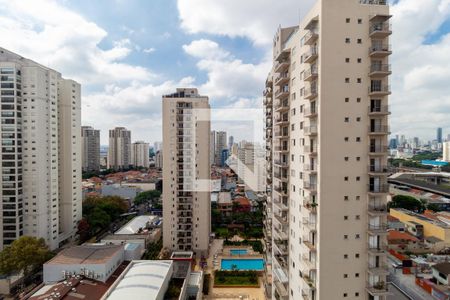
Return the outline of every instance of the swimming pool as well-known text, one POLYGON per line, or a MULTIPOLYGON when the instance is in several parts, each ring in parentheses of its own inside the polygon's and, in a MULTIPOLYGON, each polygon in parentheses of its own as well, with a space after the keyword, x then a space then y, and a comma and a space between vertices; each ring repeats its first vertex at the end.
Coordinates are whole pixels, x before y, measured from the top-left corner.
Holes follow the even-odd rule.
POLYGON ((264 259, 222 259, 221 262, 221 269, 224 270, 234 270, 232 269, 241 270, 249 270, 260 271, 264 270, 264 259))
POLYGON ((230 252, 231 255, 246 255, 248 254, 248 250, 246 249, 231 249, 230 252))

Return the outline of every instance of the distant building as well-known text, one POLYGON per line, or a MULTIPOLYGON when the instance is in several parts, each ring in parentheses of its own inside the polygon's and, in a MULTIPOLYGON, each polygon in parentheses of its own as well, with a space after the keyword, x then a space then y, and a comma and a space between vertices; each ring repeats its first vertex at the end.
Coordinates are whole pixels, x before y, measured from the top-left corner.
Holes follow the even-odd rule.
POLYGON ((447 162, 450 162, 450 141, 448 141, 443 144, 443 160, 447 162))
POLYGON ((120 169, 129 168, 131 164, 131 132, 123 127, 117 127, 109 131, 109 137, 108 160, 108 168, 113 169, 120 169))
POLYGON ((438 127, 440 128, 437 128, 437 132, 436 139, 438 143, 442 143, 443 142, 442 137, 442 128, 438 127))
POLYGON ((231 216, 233 211, 233 203, 231 199, 231 193, 229 192, 220 192, 218 198, 217 203, 219 211, 220 212, 222 216, 231 216))
POLYGON ((149 166, 149 143, 146 143, 142 141, 138 141, 132 144, 131 157, 131 164, 135 167, 141 167, 148 168, 149 166))
POLYGON ((232 151, 231 150, 231 149, 234 143, 234 137, 230 135, 228 139, 228 150, 232 151))
POLYGON ((91 171, 100 171, 100 130, 95 129, 90 126, 81 126, 82 163, 82 168, 84 172, 91 171))
POLYGON ((219 166, 221 165, 222 150, 227 149, 227 133, 224 131, 218 131, 216 132, 215 151, 215 164, 219 166))
POLYGON ((134 198, 143 190, 138 187, 121 185, 122 184, 110 184, 108 185, 103 185, 101 191, 102 196, 118 196, 123 198, 126 200, 130 201, 130 206, 134 198))
POLYGON ((226 162, 229 156, 229 150, 227 149, 223 149, 221 153, 221 161, 220 166, 222 167, 226 166, 226 162))
POLYGON ((214 165, 215 164, 215 160, 216 142, 216 131, 214 130, 213 129, 210 133, 210 165, 214 165))

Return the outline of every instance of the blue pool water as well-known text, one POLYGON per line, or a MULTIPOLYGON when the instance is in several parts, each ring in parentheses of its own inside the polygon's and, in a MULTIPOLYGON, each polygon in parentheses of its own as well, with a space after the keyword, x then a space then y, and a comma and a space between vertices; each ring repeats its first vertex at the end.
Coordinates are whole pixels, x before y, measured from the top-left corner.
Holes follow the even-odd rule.
POLYGON ((246 249, 231 249, 230 252, 231 255, 246 255, 248 254, 248 250, 246 249))
POLYGON ((237 270, 249 270, 260 271, 264 270, 264 260, 262 259, 222 259, 221 262, 221 269, 224 270, 232 270, 233 265, 236 265, 237 270))

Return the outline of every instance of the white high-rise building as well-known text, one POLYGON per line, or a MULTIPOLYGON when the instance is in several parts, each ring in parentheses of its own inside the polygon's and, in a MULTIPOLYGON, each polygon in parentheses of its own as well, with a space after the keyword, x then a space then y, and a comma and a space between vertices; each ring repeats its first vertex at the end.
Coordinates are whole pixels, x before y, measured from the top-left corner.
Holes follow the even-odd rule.
POLYGON ((443 160, 449 162, 450 162, 450 141, 448 141, 443 143, 443 160))
POLYGON ((131 159, 131 164, 136 167, 141 167, 148 168, 149 166, 149 143, 146 143, 142 141, 138 141, 132 144, 131 159))
POLYGON ((60 73, 0 47, 0 79, 1 115, 2 163, 0 167, 2 173, 0 233, 0 249, 9 244, 22 235, 43 238, 51 249, 56 249, 62 243, 74 237, 78 222, 81 218, 81 170, 82 166, 81 153, 81 98, 80 85, 72 80, 63 79, 60 73))
POLYGON ((130 131, 123 127, 117 127, 109 131, 109 137, 108 160, 108 169, 120 169, 129 168, 132 163, 131 158, 131 131, 130 131))
POLYGON ((100 130, 95 129, 90 126, 82 126, 81 130, 82 150, 82 168, 84 172, 91 171, 100 171, 100 130))
POLYGON ((274 39, 273 66, 266 83, 265 99, 267 148, 272 153, 267 156, 272 184, 270 189, 272 210, 272 261, 271 267, 273 299, 313 299, 317 300, 358 299, 386 299, 388 293, 386 276, 389 272, 387 258, 387 195, 389 191, 387 180, 387 157, 389 77, 391 73, 389 62, 390 53, 389 38, 391 34, 389 8, 386 0, 318 0, 298 26, 279 29, 274 39))
POLYGON ((227 149, 227 133, 223 131, 218 131, 216 132, 215 149, 215 158, 214 160, 216 165, 219 166, 221 165, 222 150, 227 149))
POLYGON ((177 92, 163 97, 163 146, 164 150, 163 165, 163 247, 174 251, 181 250, 190 250, 195 252, 199 257, 208 253, 211 224, 210 181, 210 109, 208 97, 199 95, 196 88, 178 88, 177 92))

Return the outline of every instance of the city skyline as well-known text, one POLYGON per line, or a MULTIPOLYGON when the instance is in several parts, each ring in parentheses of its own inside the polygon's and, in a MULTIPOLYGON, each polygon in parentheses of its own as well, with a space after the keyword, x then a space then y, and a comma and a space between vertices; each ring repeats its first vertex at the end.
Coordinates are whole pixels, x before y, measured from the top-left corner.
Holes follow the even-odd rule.
MULTIPOLYGON (((217 3, 201 1, 154 1, 142 4, 136 1, 117 1, 110 5, 100 2, 93 4, 88 1, 39 1, 4 2, 0 10, 4 16, 0 21, 0 33, 4 38, 5 48, 59 70, 82 84, 83 124, 102 130, 101 145, 107 144, 107 130, 119 126, 126 126, 134 133, 133 140, 161 141, 161 113, 160 96, 177 87, 197 87, 210 96, 212 108, 261 108, 261 87, 270 68, 272 38, 277 25, 294 26, 314 2, 309 0, 299 4, 291 0, 275 5, 270 1, 263 3, 253 1, 217 3), (50 46, 45 39, 54 40, 50 46), (87 46, 79 47, 78 41, 87 46), (42 12, 51 11, 51 15, 42 12), (210 13, 202 14, 206 10, 210 13)), ((391 8, 393 29, 392 46, 397 49, 392 56, 392 68, 395 72, 392 81, 392 135, 403 134, 431 140, 435 135, 435 127, 443 127, 444 137, 450 130, 450 121, 444 114, 449 111, 450 101, 445 81, 448 71, 441 67, 448 64, 448 58, 445 54, 450 45, 448 36, 450 8, 446 1, 431 1, 395 0, 391 8), (419 59, 425 55, 431 59, 419 59), (423 114, 415 114, 418 109, 423 114)), ((229 134, 241 140, 242 124, 227 129, 229 134)))

